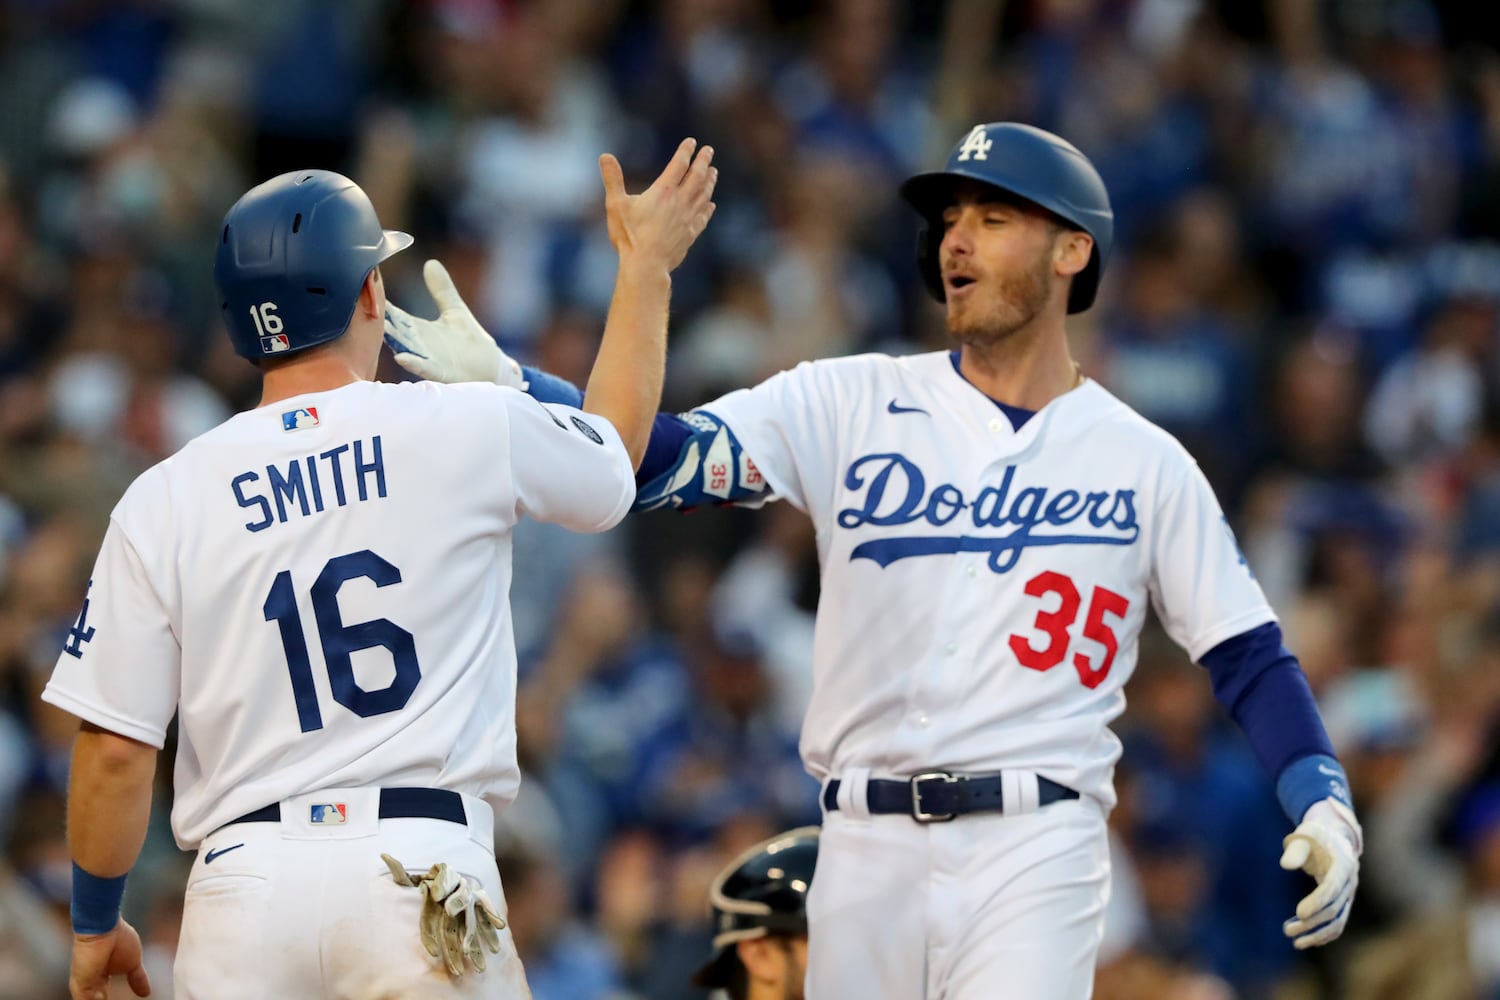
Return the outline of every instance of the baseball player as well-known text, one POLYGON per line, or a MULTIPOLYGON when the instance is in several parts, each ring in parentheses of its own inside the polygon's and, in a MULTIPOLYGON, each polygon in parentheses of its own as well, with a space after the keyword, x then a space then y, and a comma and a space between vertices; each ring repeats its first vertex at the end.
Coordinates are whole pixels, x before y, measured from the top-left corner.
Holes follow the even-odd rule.
POLYGON ((747 850, 722 870, 710 889, 710 907, 714 924, 713 955, 693 976, 693 984, 710 989, 722 989, 730 1000, 803 1000, 807 950, 806 899, 817 861, 819 828, 805 827, 779 834, 747 850))
POLYGON ((284 174, 249 190, 226 214, 214 272, 232 345, 264 374, 259 408, 235 416, 138 477, 115 508, 81 609, 43 698, 83 719, 70 774, 68 836, 74 861, 72 997, 103 1000, 110 976, 123 973, 138 996, 149 992, 137 932, 118 916, 125 881, 145 835, 156 756, 175 712, 178 720, 172 827, 179 846, 199 851, 188 882, 174 979, 178 998, 530 996, 508 929, 493 852, 493 813, 516 795, 515 660, 508 604, 511 529, 523 514, 588 533, 608 529, 627 512, 661 386, 671 273, 712 214, 712 150, 688 139, 648 191, 628 196, 617 160, 601 157, 609 233, 620 260, 614 298, 585 407, 550 406, 497 386, 374 383, 386 300, 379 263, 413 242, 407 234, 382 229, 367 195, 346 177, 317 169, 284 174))
MULTIPOLYGON (((900 358, 876 354, 809 362, 681 415, 659 416, 639 478, 638 510, 784 500, 807 512, 816 526, 822 586, 814 642, 814 684, 800 742, 805 767, 823 783, 824 825, 818 883, 807 903, 812 942, 806 986, 815 1000, 833 997, 1070 1000, 1089 996, 1109 879, 1104 818, 1115 802, 1111 775, 1121 747, 1108 726, 1120 713, 1149 604, 1173 638, 1207 669, 1216 696, 1243 729, 1293 825, 1280 864, 1308 871, 1317 883, 1283 927, 1299 949, 1327 943, 1342 933, 1355 890, 1362 839, 1346 786, 1305 679, 1197 464, 1178 443, 1084 375, 1069 353, 1064 317, 1090 308, 1112 245, 1113 214, 1103 182, 1085 155, 1061 138, 1024 124, 976 124, 954 147, 943 170, 911 177, 900 191, 923 220, 917 267, 929 292, 944 304, 953 350, 900 358)), ((436 343, 492 343, 468 322, 422 320, 391 307, 386 333, 409 368, 436 343)), ((541 398, 578 399, 576 391, 525 368, 515 377, 541 398)), ((414 367, 445 381, 487 376, 498 364, 414 367)))

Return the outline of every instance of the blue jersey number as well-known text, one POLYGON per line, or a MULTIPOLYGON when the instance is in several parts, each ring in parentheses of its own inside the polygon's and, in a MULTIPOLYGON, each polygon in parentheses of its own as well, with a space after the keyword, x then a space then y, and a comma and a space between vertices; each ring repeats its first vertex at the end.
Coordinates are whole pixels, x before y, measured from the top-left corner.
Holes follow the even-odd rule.
MULTIPOLYGON (((345 625, 337 603, 338 591, 346 581, 363 577, 382 587, 401 582, 400 570, 368 549, 329 559, 311 588, 311 599, 334 700, 364 719, 404 708, 422 675, 412 634, 385 618, 345 625), (368 691, 359 685, 354 675, 351 653, 379 646, 385 648, 393 658, 396 674, 388 686, 368 691)), ((306 733, 323 728, 308 649, 290 571, 278 573, 263 606, 265 619, 278 624, 287 661, 301 730, 306 733)))

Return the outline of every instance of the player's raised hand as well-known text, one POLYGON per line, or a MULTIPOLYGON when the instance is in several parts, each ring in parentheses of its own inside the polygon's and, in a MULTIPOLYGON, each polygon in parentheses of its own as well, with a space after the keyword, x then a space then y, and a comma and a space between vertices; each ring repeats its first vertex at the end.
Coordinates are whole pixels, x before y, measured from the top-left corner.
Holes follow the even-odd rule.
POLYGON ((706 226, 716 207, 712 200, 718 172, 712 165, 712 146, 697 147, 696 139, 684 139, 660 176, 643 192, 634 196, 626 192, 621 165, 612 154, 603 154, 599 162, 606 195, 605 204, 609 237, 622 261, 633 258, 675 269, 706 226))
POLYGON ((1362 835, 1355 815, 1340 802, 1330 798, 1313 804, 1307 811, 1298 827, 1284 839, 1284 852, 1279 864, 1286 870, 1303 869, 1317 880, 1317 887, 1298 904, 1295 917, 1285 922, 1284 932, 1299 950, 1329 943, 1340 936, 1346 924, 1358 882, 1362 835))
POLYGON ((100 935, 75 935, 69 983, 71 1000, 107 1000, 111 976, 124 975, 131 989, 137 996, 144 997, 150 995, 150 982, 144 967, 142 945, 137 931, 122 918, 110 932, 100 935))
POLYGON ((526 384, 519 365, 503 352, 479 323, 461 296, 444 266, 436 259, 428 259, 423 268, 424 281, 440 312, 436 321, 415 316, 388 301, 385 316, 385 341, 402 367, 420 377, 445 383, 485 381, 525 390, 526 384))

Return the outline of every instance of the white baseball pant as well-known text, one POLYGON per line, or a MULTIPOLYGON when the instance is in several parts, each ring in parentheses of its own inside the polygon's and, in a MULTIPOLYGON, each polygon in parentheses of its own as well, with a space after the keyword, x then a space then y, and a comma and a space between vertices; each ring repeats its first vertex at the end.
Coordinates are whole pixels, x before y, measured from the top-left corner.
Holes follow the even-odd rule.
POLYGON ((487 955, 487 969, 455 978, 424 949, 419 936, 420 892, 395 885, 380 855, 388 852, 412 872, 424 872, 439 860, 480 882, 503 915, 506 909, 494 856, 492 809, 480 799, 462 796, 465 824, 430 818, 378 819, 378 788, 326 790, 282 801, 279 822, 230 823, 203 840, 188 882, 174 978, 177 1000, 238 1000, 291 997, 339 1000, 449 1000, 453 998, 529 1000, 530 992, 508 927, 500 932, 500 954, 487 955))
POLYGON ((847 775, 838 798, 840 809, 825 813, 816 873, 808 895, 809 951, 806 991, 809 1000, 997 1000, 1088 1000, 1092 993, 1095 960, 1101 939, 1110 872, 1105 817, 1097 802, 1088 798, 1061 801, 1028 811, 971 813, 947 822, 922 824, 905 815, 870 815, 863 807, 860 775, 847 775))

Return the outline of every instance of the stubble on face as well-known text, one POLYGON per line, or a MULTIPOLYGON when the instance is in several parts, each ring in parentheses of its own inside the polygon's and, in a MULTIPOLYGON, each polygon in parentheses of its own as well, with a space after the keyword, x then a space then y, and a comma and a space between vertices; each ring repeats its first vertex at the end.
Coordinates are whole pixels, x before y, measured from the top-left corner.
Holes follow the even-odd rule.
POLYGON ((949 302, 946 318, 948 334, 958 343, 982 348, 1001 342, 1032 322, 1050 298, 1055 277, 1051 264, 1050 239, 1047 249, 1034 257, 1030 267, 1008 274, 987 276, 980 281, 985 286, 962 302, 949 302))

